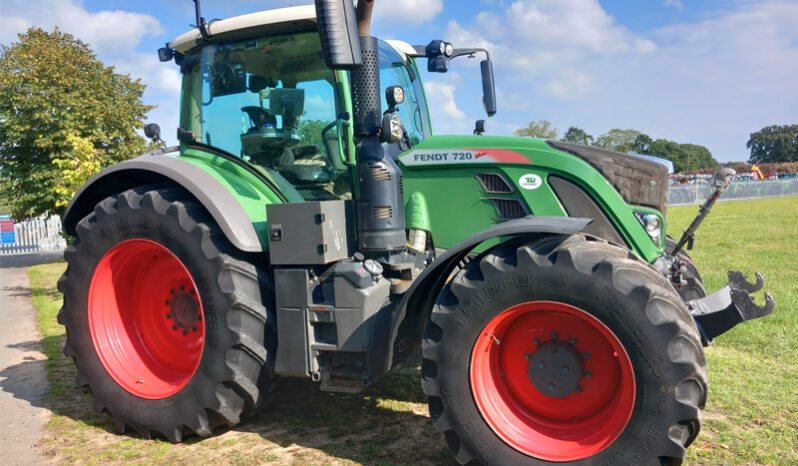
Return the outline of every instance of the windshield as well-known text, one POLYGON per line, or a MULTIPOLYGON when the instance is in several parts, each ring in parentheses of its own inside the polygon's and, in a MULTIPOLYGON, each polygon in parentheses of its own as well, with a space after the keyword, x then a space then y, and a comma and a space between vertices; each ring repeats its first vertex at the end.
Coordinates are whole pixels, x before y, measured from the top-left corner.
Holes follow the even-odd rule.
POLYGON ((195 67, 193 82, 194 120, 191 125, 199 141, 239 156, 268 172, 284 186, 288 183, 306 200, 351 198, 351 174, 342 158, 343 141, 338 139, 341 126, 335 118, 339 112, 336 94, 336 75, 324 62, 317 32, 307 32, 265 37, 231 43, 210 45, 201 50, 200 67, 195 67))

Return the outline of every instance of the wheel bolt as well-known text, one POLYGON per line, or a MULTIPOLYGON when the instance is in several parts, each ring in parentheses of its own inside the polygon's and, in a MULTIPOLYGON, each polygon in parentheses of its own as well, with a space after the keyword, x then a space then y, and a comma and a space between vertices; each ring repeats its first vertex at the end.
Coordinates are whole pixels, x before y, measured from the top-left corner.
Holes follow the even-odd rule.
POLYGON ((167 313, 166 316, 167 320, 168 319, 172 317, 170 313, 167 313))
POLYGON ((192 330, 196 332, 197 331, 197 327, 195 325, 194 327, 193 325, 192 330))
POLYGON ((556 340, 558 337, 558 333, 556 331, 552 331, 554 332, 551 332, 551 338, 556 340))
POLYGON ((180 285, 179 287, 181 291, 185 289, 185 286, 184 285, 180 285))
POLYGON ((549 390, 553 391, 555 389, 555 385, 554 383, 550 383, 548 387, 549 389, 549 390))
POLYGON ((578 386, 576 390, 577 390, 577 392, 581 393, 583 392, 583 388, 580 384, 580 386, 578 386))
POLYGON ((187 335, 188 332, 187 329, 185 329, 182 331, 183 335, 187 335))
POLYGON ((173 330, 177 330, 178 328, 178 324, 177 326, 176 324, 172 326, 173 330))
POLYGON ((586 371, 585 377, 589 379, 592 378, 593 374, 591 371, 586 371))
POLYGON ((165 300, 165 305, 170 305, 170 300, 165 300))
POLYGON ((173 289, 171 289, 170 291, 171 292, 169 293, 174 295, 175 294, 175 290, 173 289))
POLYGON ((527 352, 524 354, 524 358, 528 360, 531 359, 531 353, 527 352))
POLYGON ((193 290, 190 290, 190 294, 193 295, 195 295, 195 290, 191 289, 193 290))
POLYGON ((585 360, 590 359, 591 356, 589 352, 585 352, 584 354, 583 352, 583 357, 585 360))
POLYGON ((538 365, 539 368, 544 368, 546 365, 545 361, 540 361, 538 365))
POLYGON ((561 367, 563 368, 561 369, 563 373, 568 373, 569 371, 569 366, 566 365, 561 367))
POLYGON ((569 341, 570 341, 571 344, 576 344, 577 342, 577 338, 575 337, 571 337, 569 341))
POLYGON ((541 343, 541 342, 540 338, 535 337, 533 341, 535 345, 540 345, 541 343))

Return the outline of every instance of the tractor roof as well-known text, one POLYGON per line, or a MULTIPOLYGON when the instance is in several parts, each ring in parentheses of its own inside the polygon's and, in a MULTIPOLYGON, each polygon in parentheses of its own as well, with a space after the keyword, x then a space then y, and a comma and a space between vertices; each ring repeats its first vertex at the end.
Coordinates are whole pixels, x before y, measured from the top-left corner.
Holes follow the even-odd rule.
MULTIPOLYGON (((210 34, 216 39, 227 41, 247 38, 265 34, 276 34, 295 31, 316 29, 316 13, 314 5, 292 7, 262 11, 212 22, 208 28, 210 34)), ((172 48, 181 53, 185 53, 204 43, 199 29, 196 28, 181 35, 169 44, 172 48)), ((411 55, 416 53, 411 45, 403 41, 391 40, 388 43, 399 52, 406 55, 411 55)))

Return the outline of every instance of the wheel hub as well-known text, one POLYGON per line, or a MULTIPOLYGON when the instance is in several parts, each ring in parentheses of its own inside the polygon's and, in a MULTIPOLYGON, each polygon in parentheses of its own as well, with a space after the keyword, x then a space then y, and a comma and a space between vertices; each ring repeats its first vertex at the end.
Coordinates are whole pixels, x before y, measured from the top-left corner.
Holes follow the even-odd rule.
MULTIPOLYGON (((189 330, 196 332, 198 329, 196 325, 201 316, 198 304, 194 297, 195 293, 193 289, 189 292, 183 291, 174 292, 177 291, 173 289, 169 292, 173 294, 172 300, 166 300, 166 304, 170 307, 170 312, 166 315, 167 319, 173 319, 175 323, 172 328, 176 330, 182 329, 183 334, 187 334, 189 330)), ((185 286, 181 285, 180 288, 185 291, 185 286)))
POLYGON ((529 359, 527 370, 527 376, 534 387, 543 395, 554 398, 565 398, 579 389, 584 370, 583 357, 574 345, 567 341, 553 339, 541 344, 539 348, 529 359))

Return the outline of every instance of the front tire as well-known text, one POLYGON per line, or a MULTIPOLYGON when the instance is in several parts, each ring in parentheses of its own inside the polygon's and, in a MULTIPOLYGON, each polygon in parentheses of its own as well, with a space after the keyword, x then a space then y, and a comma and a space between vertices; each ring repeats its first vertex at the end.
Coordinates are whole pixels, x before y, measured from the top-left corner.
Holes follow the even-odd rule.
POLYGON ((422 385, 429 398, 430 415, 436 428, 444 434, 451 450, 460 464, 475 462, 489 465, 544 464, 559 462, 578 464, 680 464, 699 431, 707 390, 705 360, 698 333, 686 307, 665 278, 624 249, 579 234, 572 237, 550 237, 530 242, 509 242, 492 249, 468 263, 443 290, 433 310, 423 341, 422 385))
POLYGON ((157 433, 176 443, 187 433, 209 436, 216 427, 237 425, 241 417, 261 405, 277 381, 271 370, 276 344, 273 313, 267 306, 274 297, 271 282, 255 257, 244 255, 230 244, 200 204, 186 198, 179 190, 138 188, 104 199, 76 226, 77 237, 64 254, 69 267, 59 281, 59 289, 64 295, 64 304, 57 318, 68 332, 64 353, 76 361, 78 386, 88 386, 94 397, 95 410, 109 412, 121 434, 130 427, 146 438, 157 433))

